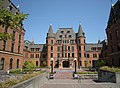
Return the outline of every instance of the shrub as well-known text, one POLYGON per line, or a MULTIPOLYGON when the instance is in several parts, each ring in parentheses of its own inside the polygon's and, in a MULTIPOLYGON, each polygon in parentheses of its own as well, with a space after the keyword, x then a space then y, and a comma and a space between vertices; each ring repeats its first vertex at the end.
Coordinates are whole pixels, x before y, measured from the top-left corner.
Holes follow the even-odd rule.
POLYGON ((104 66, 99 69, 104 70, 114 72, 120 72, 120 68, 111 67, 105 66, 104 66))
POLYGON ((7 88, 14 85, 18 83, 19 81, 15 79, 10 79, 5 82, 1 82, 0 84, 0 88, 7 88))
POLYGON ((31 61, 25 61, 24 66, 24 68, 29 69, 35 68, 35 64, 31 61))
POLYGON ((77 72, 77 74, 97 74, 97 72, 77 72))
POLYGON ((10 73, 19 74, 23 72, 19 69, 20 70, 11 70, 10 73))

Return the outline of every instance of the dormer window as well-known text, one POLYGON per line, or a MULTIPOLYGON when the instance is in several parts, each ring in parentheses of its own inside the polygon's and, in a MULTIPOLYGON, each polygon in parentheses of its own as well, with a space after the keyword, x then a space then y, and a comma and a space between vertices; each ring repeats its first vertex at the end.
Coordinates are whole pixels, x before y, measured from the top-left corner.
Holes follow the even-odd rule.
POLYGON ((70 33, 70 31, 67 31, 67 33, 70 33))
POLYGON ((61 33, 64 33, 64 31, 61 31, 61 33))
POLYGON ((70 38, 73 36, 69 35, 69 39, 70 38))
POLYGON ((62 38, 62 35, 60 35, 59 38, 62 38))

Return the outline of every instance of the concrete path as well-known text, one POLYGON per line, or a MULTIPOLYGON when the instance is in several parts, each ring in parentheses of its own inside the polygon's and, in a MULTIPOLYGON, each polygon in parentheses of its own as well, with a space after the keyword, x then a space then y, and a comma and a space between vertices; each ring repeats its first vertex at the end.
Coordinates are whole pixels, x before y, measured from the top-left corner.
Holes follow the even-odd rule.
POLYGON ((50 79, 42 88, 120 88, 120 84, 112 83, 104 83, 96 82, 91 79, 83 79, 78 81, 77 79, 73 79, 72 75, 74 71, 75 70, 67 69, 57 70, 59 69, 55 70, 56 71, 55 78, 54 79, 50 79))

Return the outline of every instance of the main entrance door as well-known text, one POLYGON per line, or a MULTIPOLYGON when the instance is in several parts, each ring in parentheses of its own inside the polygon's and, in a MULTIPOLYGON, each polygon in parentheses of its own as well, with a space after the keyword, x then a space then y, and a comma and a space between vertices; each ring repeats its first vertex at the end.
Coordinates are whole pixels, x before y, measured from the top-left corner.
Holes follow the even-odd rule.
POLYGON ((63 68, 69 68, 69 61, 63 61, 63 68))

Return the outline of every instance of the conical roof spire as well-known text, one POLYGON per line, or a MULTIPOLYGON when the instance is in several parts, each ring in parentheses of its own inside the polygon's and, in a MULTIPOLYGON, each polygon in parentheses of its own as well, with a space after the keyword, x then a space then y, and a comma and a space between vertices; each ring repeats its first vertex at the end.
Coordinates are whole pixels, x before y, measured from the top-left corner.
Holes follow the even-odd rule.
POLYGON ((77 37, 79 37, 84 36, 84 32, 83 32, 81 24, 79 26, 77 37))
POLYGON ((52 29, 52 24, 50 24, 50 25, 47 37, 51 38, 49 37, 55 37, 52 29))

